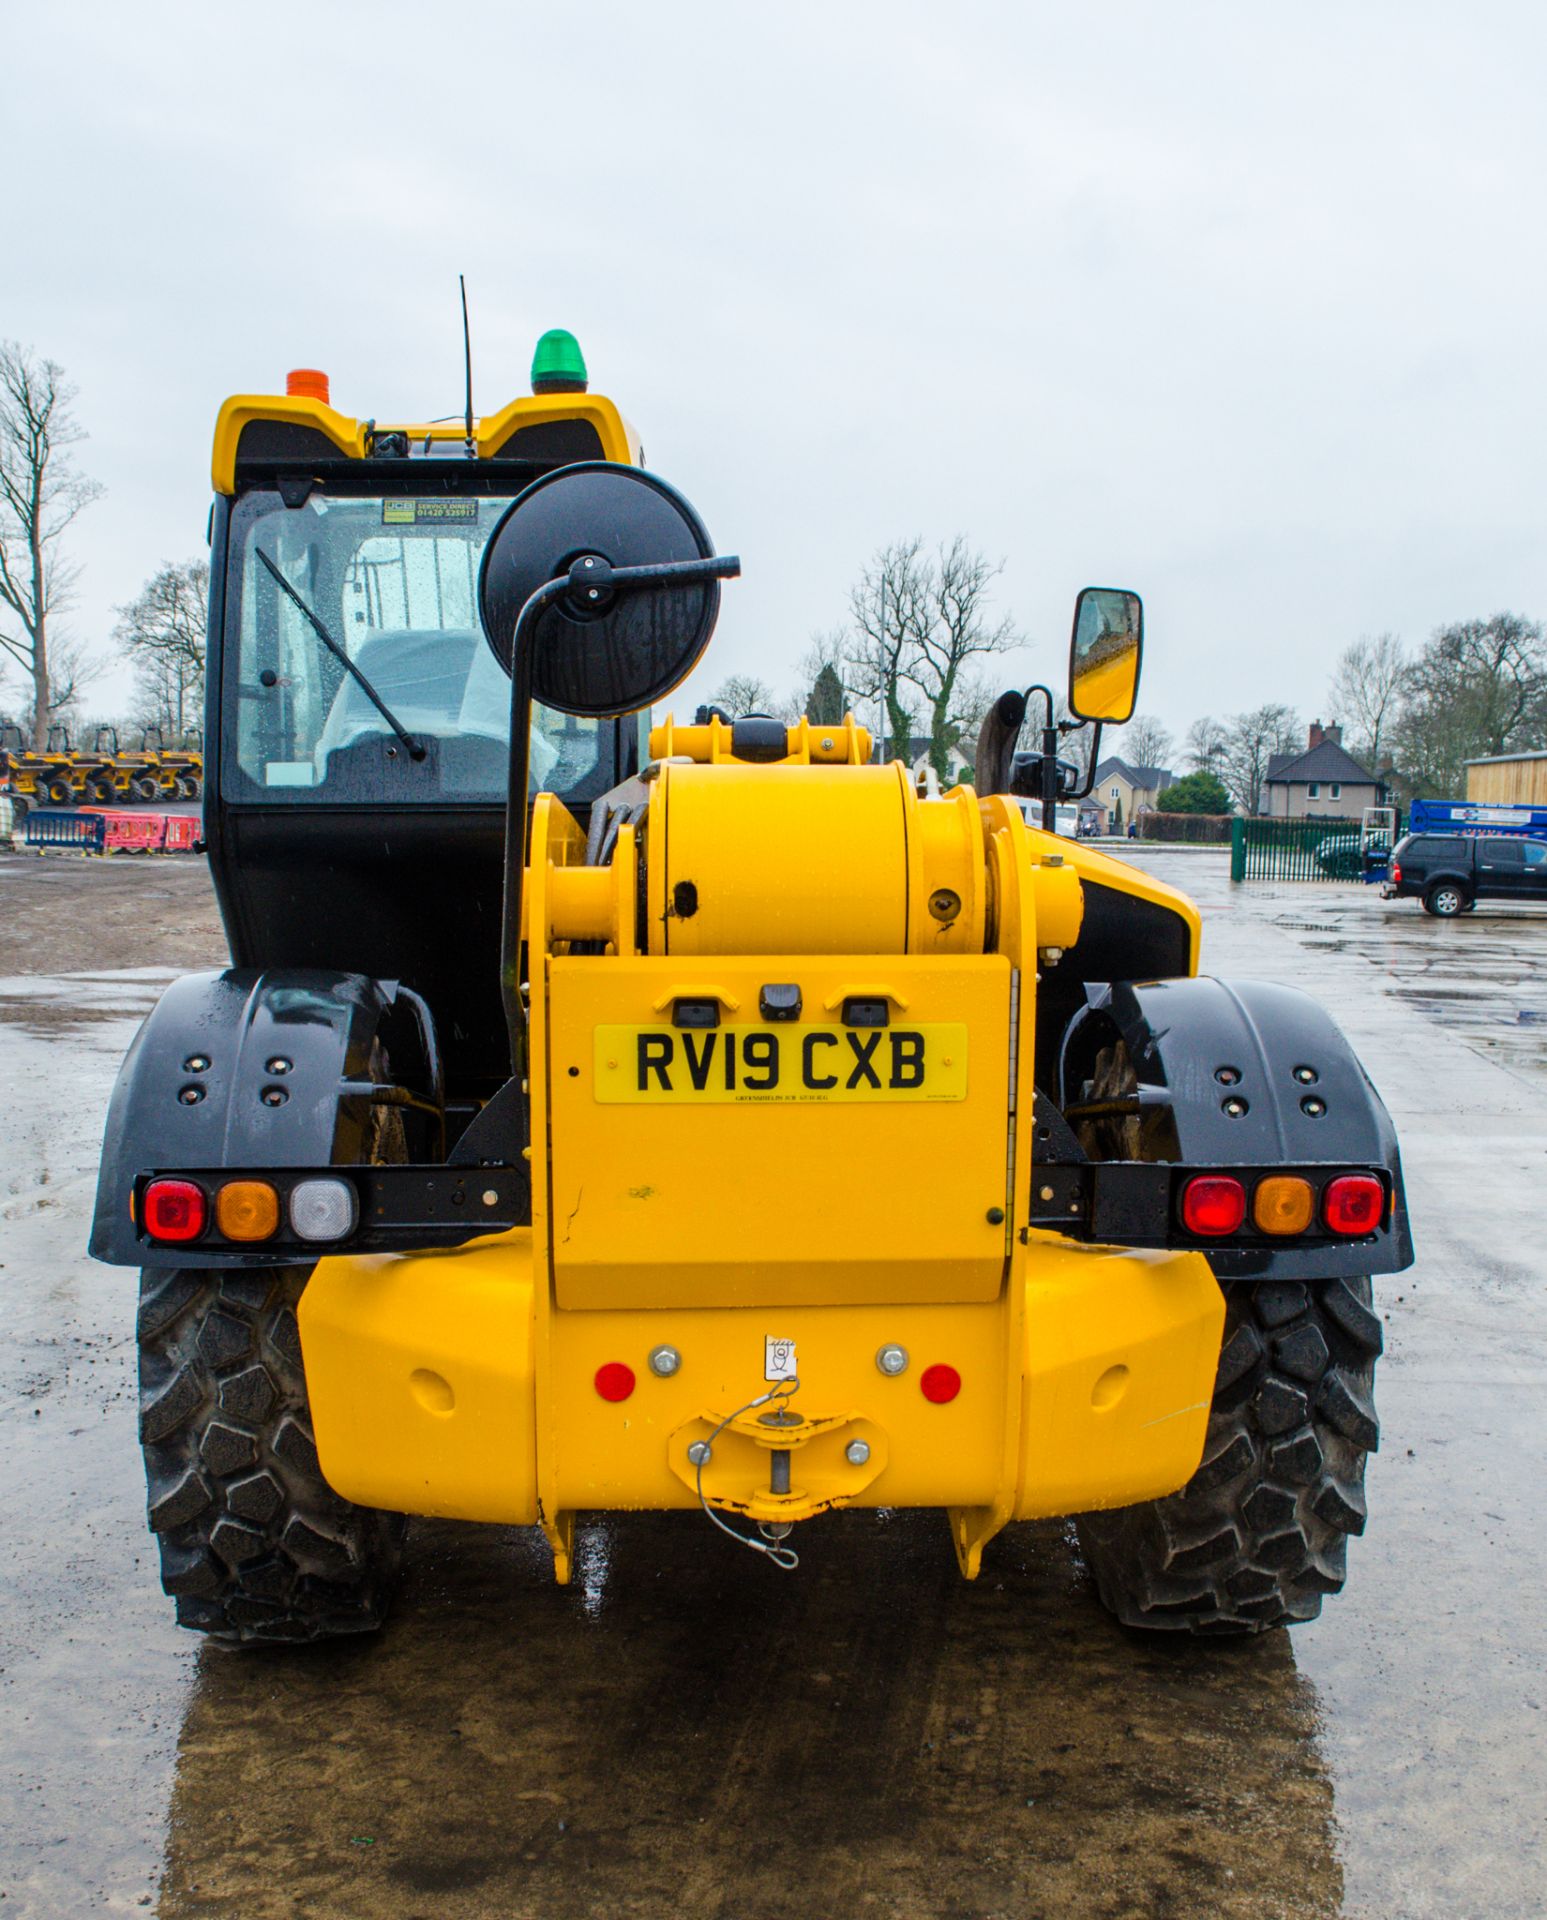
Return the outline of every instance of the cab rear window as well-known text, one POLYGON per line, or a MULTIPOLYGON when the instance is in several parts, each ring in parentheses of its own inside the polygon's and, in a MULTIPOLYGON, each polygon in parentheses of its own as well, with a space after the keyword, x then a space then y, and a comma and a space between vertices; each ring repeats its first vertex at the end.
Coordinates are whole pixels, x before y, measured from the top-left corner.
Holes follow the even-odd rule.
MULTIPOLYGON (((495 802, 506 793, 510 683, 479 628, 477 583, 484 545, 510 502, 503 498, 333 498, 319 488, 300 507, 287 507, 277 493, 248 493, 233 513, 228 567, 226 667, 223 677, 225 796, 279 802, 495 802), (394 719, 417 745, 413 758, 400 750, 394 719)), ((610 728, 534 708, 531 784, 577 803, 612 784, 610 728)))

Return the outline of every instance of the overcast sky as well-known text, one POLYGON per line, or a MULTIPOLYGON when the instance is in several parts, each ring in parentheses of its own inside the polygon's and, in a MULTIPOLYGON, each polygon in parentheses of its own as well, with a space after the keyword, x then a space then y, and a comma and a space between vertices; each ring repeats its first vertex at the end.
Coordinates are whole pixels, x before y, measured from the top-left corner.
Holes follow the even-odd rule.
MULTIPOLYGON (((1145 707, 1173 727, 1275 698, 1321 714, 1330 663, 1359 634, 1390 628, 1418 641, 1441 622, 1506 607, 1547 614, 1542 502, 1547 12, 1535 5, 1029 6, 554 4, 172 6, 2 3, 8 191, 0 282, 0 331, 60 361, 78 385, 83 467, 107 485, 75 539, 85 572, 73 628, 105 648, 114 613, 158 563, 202 551, 214 413, 228 392, 281 390, 287 367, 322 366, 344 412, 415 421, 461 404, 456 272, 469 274, 479 410, 524 391, 534 337, 555 324, 577 332, 593 379, 640 426, 651 465, 695 501, 720 548, 742 554, 710 660, 677 707, 732 670, 786 683, 811 632, 841 619, 849 581, 881 542, 962 533, 1003 561, 1002 601, 1032 641, 1004 676, 1062 675, 1071 601, 1087 581, 1137 587, 1148 607, 1145 707)), ((89 704, 123 705, 128 679, 115 669, 89 704)))

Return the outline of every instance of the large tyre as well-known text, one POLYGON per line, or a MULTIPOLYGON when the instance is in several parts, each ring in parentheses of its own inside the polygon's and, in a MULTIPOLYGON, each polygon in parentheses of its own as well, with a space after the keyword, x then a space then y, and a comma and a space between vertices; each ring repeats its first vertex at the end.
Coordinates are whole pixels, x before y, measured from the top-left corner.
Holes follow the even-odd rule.
POLYGON ((1366 1454, 1379 1444, 1372 1392, 1374 1363, 1383 1343, 1368 1278, 1307 1283, 1227 1284, 1224 1338, 1202 1463, 1186 1487, 1172 1496, 1077 1519, 1079 1540, 1103 1602, 1125 1625, 1204 1634, 1252 1633, 1316 1618, 1325 1596, 1345 1584, 1347 1536, 1363 1532, 1366 1514, 1363 1486, 1366 1454))
MULTIPOLYGON (((395 1584, 407 1519, 402 1515, 356 1505, 336 1494, 322 1476, 311 1423, 296 1309, 311 1270, 307 1265, 244 1270, 144 1269, 137 1332, 140 1360, 140 1433, 147 1476, 149 1525, 159 1538, 163 1589, 175 1599, 178 1624, 235 1642, 305 1641, 375 1630, 383 1622, 395 1584)), ((402 1110, 380 1106, 372 1113, 360 1157, 368 1164, 400 1164, 408 1158, 402 1110)), ((370 1076, 380 1083, 391 1078, 379 1041, 372 1049, 370 1076)))
POLYGON ((159 1541, 163 1588, 175 1599, 178 1623, 230 1642, 299 1641, 372 1630, 382 1623, 394 1584, 406 1521, 401 1516, 353 1505, 333 1492, 322 1477, 311 1427, 295 1309, 311 1269, 303 1266, 253 1270, 151 1269, 142 1274, 139 1321, 141 1427, 149 1495, 149 1522, 159 1541))
POLYGON ((1448 880, 1440 880, 1430 887, 1423 897, 1423 905, 1426 911, 1437 917, 1454 917, 1466 910, 1470 903, 1470 897, 1466 888, 1459 882, 1448 880))

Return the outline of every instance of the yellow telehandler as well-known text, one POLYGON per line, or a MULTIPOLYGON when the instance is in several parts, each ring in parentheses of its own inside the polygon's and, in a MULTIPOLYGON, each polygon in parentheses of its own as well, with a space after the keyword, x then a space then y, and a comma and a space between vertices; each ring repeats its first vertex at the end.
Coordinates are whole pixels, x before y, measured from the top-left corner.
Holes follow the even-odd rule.
MULTIPOLYGON (((837 1508, 938 1507, 965 1577, 1008 1523, 1071 1514, 1102 1598, 1131 1625, 1228 1635, 1310 1619, 1344 1580, 1347 1537, 1362 1530, 1378 1328, 1369 1279, 1412 1260, 1397 1146, 1386 1111, 1346 1041, 1318 1004, 1292 988, 1198 977, 1199 916, 1188 899, 1134 867, 1047 830, 1074 789, 1048 689, 1005 694, 983 724, 975 785, 923 798, 901 764, 876 764, 865 728, 714 714, 651 726, 648 714, 700 661, 737 560, 717 556, 695 510, 644 466, 636 432, 589 383, 571 336, 540 342, 531 394, 475 422, 389 426, 336 412, 320 373, 226 402, 216 428, 205 834, 234 964, 172 985, 130 1049, 108 1119, 91 1251, 140 1268, 141 1432, 163 1580, 183 1624, 232 1641, 298 1640, 373 1628, 384 1616, 408 1514, 540 1526, 567 1581, 579 1515, 612 1508, 701 1510, 704 1552, 748 1550, 793 1573, 804 1522, 837 1508)), ((1131 591, 1091 587, 1076 599, 1067 696, 1077 724, 1125 721, 1138 691, 1144 616, 1131 591)))

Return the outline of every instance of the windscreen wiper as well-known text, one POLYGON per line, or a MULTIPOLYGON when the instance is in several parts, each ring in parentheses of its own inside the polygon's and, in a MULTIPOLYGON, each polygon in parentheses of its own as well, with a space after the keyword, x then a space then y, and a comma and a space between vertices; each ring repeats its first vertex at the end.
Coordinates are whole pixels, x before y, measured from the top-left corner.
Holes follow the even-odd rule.
POLYGON ((398 738, 414 761, 423 761, 427 749, 407 732, 376 691, 364 674, 329 632, 318 616, 287 580, 279 568, 263 549, 255 543, 254 551, 280 588, 308 622, 318 637, 352 677, 398 738))

